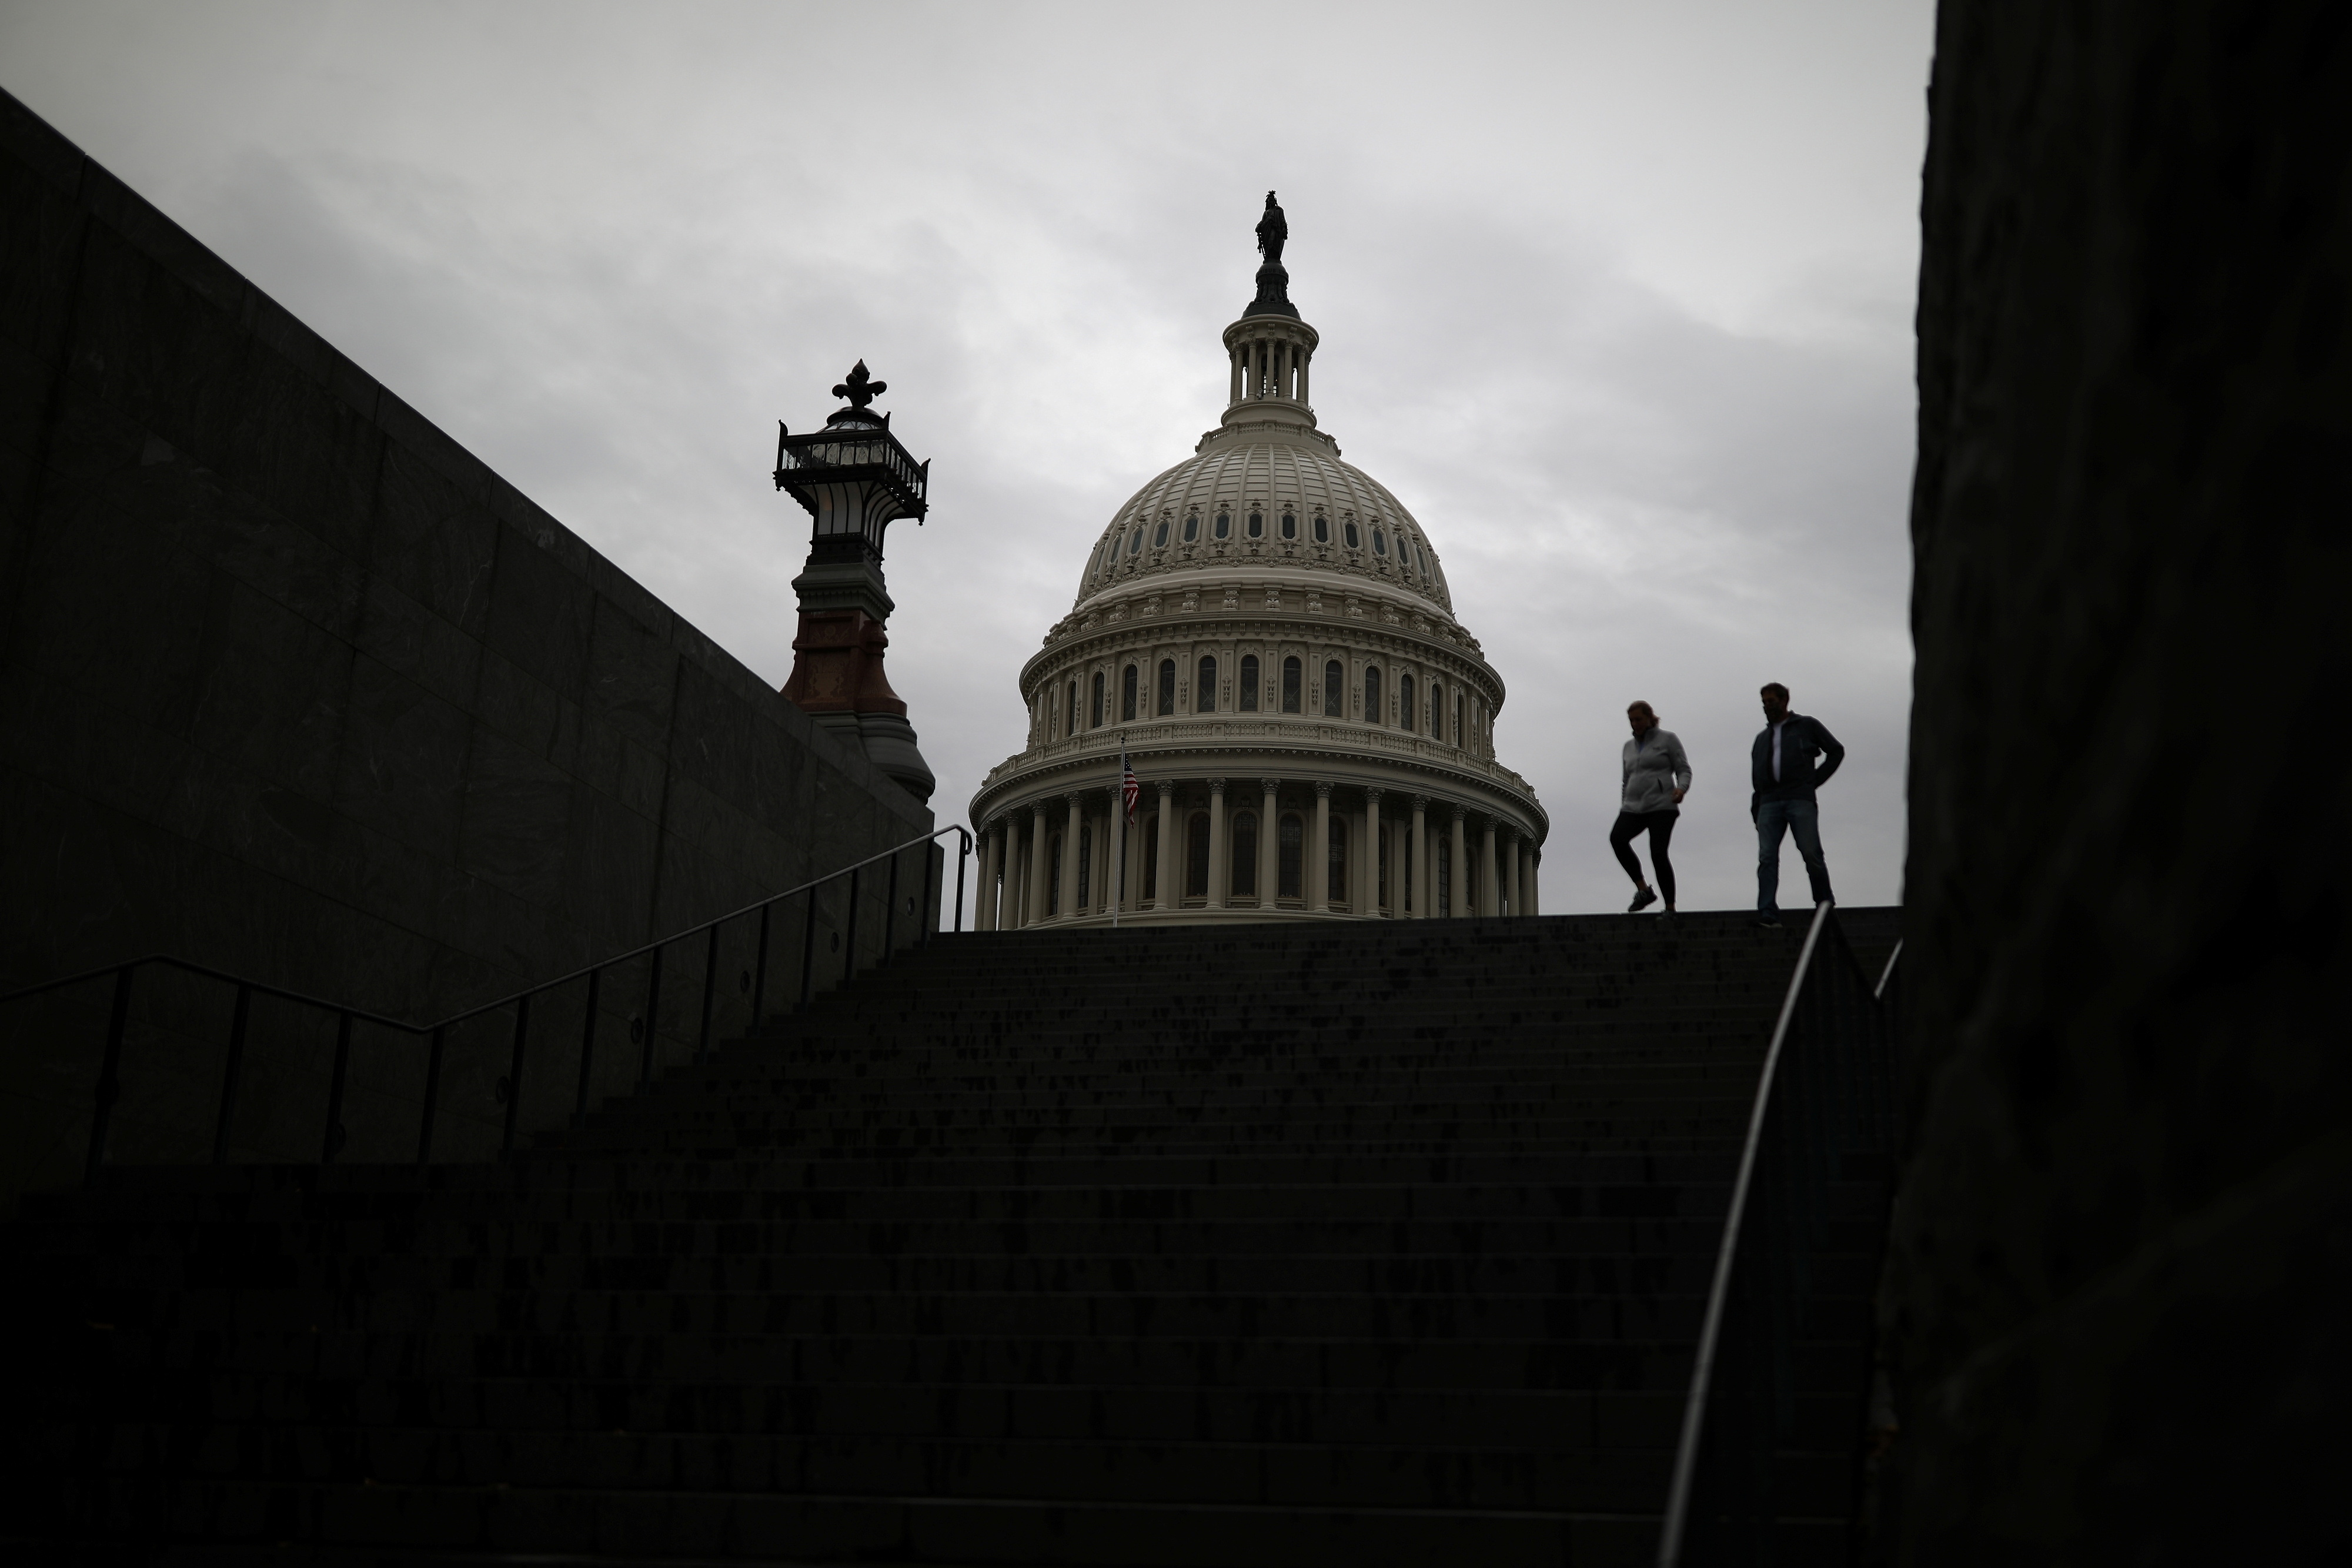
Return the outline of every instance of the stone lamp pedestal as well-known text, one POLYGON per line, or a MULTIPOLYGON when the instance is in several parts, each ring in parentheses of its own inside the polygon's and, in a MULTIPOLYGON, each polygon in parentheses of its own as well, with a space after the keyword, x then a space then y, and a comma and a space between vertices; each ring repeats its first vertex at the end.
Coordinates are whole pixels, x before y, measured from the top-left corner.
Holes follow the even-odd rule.
POLYGON ((937 782, 918 747, 904 702, 891 689, 883 667, 888 640, 885 628, 893 608, 882 571, 883 538, 889 521, 927 513, 928 462, 917 463, 889 431, 888 416, 867 409, 887 383, 870 381, 862 360, 834 393, 850 400, 818 433, 793 437, 781 423, 775 483, 800 501, 814 520, 807 564, 793 583, 800 601, 793 668, 782 694, 827 729, 859 745, 877 767, 919 800, 928 800, 937 782))

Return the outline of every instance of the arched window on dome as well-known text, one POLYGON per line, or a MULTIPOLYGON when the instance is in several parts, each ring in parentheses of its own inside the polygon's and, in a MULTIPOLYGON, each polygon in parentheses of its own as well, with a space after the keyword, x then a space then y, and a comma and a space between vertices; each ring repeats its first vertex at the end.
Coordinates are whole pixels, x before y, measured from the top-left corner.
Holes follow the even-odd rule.
POLYGON ((1297 813, 1286 813, 1279 821, 1277 841, 1277 876, 1276 897, 1286 899, 1304 899, 1304 821, 1297 813))
POLYGON ((1176 664, 1172 659, 1162 659, 1159 666, 1157 691, 1157 714, 1162 716, 1173 716, 1175 712, 1176 690, 1176 664))
POLYGON ((1363 720, 1377 727, 1385 723, 1381 671, 1378 665, 1367 665, 1364 674, 1364 697, 1363 720))
POLYGON ((1262 512, 1254 509, 1248 514, 1246 533, 1248 538, 1262 538, 1264 534, 1264 517, 1262 512))
POLYGON ((1429 717, 1428 732, 1433 738, 1444 740, 1445 733, 1445 706, 1444 688, 1438 682, 1431 681, 1428 688, 1429 717))
POLYGON ((1217 683, 1217 664, 1213 656, 1202 656, 1198 663, 1193 710, 1197 714, 1213 714, 1219 707, 1217 683))
POLYGON ((1258 818, 1255 812, 1244 810, 1235 814, 1232 822, 1231 876, 1230 895, 1234 898, 1255 898, 1257 892, 1255 878, 1257 857, 1258 818))
POLYGON ((1152 542, 1154 549, 1164 548, 1168 541, 1170 531, 1170 522, 1164 517, 1155 525, 1152 542))
POLYGON ((1343 529, 1344 543, 1349 549, 1353 550, 1360 549, 1360 537, 1357 524, 1353 519, 1344 521, 1343 529))
POLYGON ((1328 517, 1318 512, 1313 518, 1313 537, 1316 543, 1322 544, 1329 544, 1330 538, 1329 520, 1328 517))
POLYGON ((1139 553, 1143 543, 1145 530, 1142 524, 1138 523, 1130 532, 1128 544, 1128 554, 1131 558, 1139 553))
POLYGON ((1349 899, 1348 876, 1348 852, 1349 828, 1346 820, 1335 814, 1329 820, 1327 849, 1326 895, 1328 902, 1335 907, 1345 907, 1349 899))
POLYGON ((1296 714, 1302 712, 1302 687, 1303 667, 1300 660, 1295 656, 1286 658, 1282 666, 1281 709, 1284 713, 1296 714))
POLYGON ((1410 733, 1417 733, 1418 712, 1415 704, 1416 694, 1413 677, 1409 674, 1399 676, 1399 700, 1401 727, 1410 733))
POLYGON ((1385 558, 1389 552, 1383 530, 1376 524, 1371 530, 1372 548, 1376 556, 1385 558))
POLYGON ((1458 694, 1453 716, 1454 729, 1453 741, 1457 747, 1463 747, 1465 737, 1465 709, 1467 704, 1458 694))
POLYGON ((1097 671, 1092 675, 1088 727, 1098 728, 1103 725, 1106 716, 1106 679, 1102 671, 1097 671))
POLYGON ((1330 660, 1325 666, 1323 686, 1323 713, 1325 716, 1338 717, 1344 716, 1344 694, 1345 677, 1343 665, 1338 660, 1330 660))
POLYGON ((1286 510, 1281 514, 1280 524, 1280 537, 1286 540, 1295 540, 1297 537, 1297 526, 1296 515, 1286 510))
POLYGON ((1184 522, 1181 537, 1183 542, 1189 543, 1196 542, 1199 537, 1200 518, 1197 512, 1188 513, 1184 522))
POLYGON ((1138 716, 1138 706, 1139 672, 1136 665, 1129 664, 1124 667, 1121 679, 1121 722, 1134 721, 1138 716))
POLYGON ((1196 899, 1206 897, 1210 878, 1210 821, 1206 812, 1194 811, 1187 823, 1184 897, 1196 899))
POLYGON ((1259 707, 1258 695, 1259 660, 1254 653, 1241 658, 1237 688, 1237 711, 1256 712, 1259 707))
POLYGON ((1222 541, 1231 536, 1231 517, 1229 512, 1221 509, 1216 515, 1214 523, 1213 537, 1222 541))
POLYGON ((1077 727, 1078 713, 1078 695, 1076 683, 1073 679, 1066 686, 1064 707, 1065 720, 1064 732, 1065 736, 1075 736, 1077 727))

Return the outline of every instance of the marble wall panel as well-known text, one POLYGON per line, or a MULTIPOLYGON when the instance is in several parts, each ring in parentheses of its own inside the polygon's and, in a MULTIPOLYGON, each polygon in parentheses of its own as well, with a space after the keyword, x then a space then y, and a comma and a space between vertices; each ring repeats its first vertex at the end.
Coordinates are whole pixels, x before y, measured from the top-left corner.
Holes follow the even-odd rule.
POLYGON ((488 645, 507 660, 571 702, 585 701, 589 681, 591 640, 597 600, 592 586, 552 552, 509 530, 504 533, 484 635, 488 645))

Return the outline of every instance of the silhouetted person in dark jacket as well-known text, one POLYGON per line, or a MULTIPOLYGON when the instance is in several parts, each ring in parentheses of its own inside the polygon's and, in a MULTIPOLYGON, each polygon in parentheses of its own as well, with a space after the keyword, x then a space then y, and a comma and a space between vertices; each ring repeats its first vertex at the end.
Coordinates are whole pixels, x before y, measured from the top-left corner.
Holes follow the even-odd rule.
POLYGON ((1767 727, 1754 743, 1751 757, 1751 817, 1759 831, 1759 925, 1776 928, 1780 925, 1777 906, 1780 844, 1784 832, 1793 835, 1807 873, 1814 904, 1832 899, 1818 831, 1817 787, 1828 780, 1843 760, 1845 749, 1817 719, 1790 712, 1788 688, 1772 682, 1759 691, 1767 727))

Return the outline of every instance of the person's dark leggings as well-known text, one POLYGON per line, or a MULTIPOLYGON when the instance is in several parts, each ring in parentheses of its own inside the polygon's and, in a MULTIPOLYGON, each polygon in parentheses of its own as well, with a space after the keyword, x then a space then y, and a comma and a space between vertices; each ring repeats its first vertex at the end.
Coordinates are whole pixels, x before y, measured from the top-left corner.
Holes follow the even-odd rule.
POLYGON ((1649 833, 1651 857, 1654 866, 1657 887, 1666 905, 1675 904, 1675 881, 1669 857, 1669 846, 1678 811, 1670 810, 1645 813, 1621 812, 1610 834, 1610 842, 1619 862, 1638 886, 1644 883, 1640 863, 1631 846, 1633 840, 1645 832, 1649 833))

